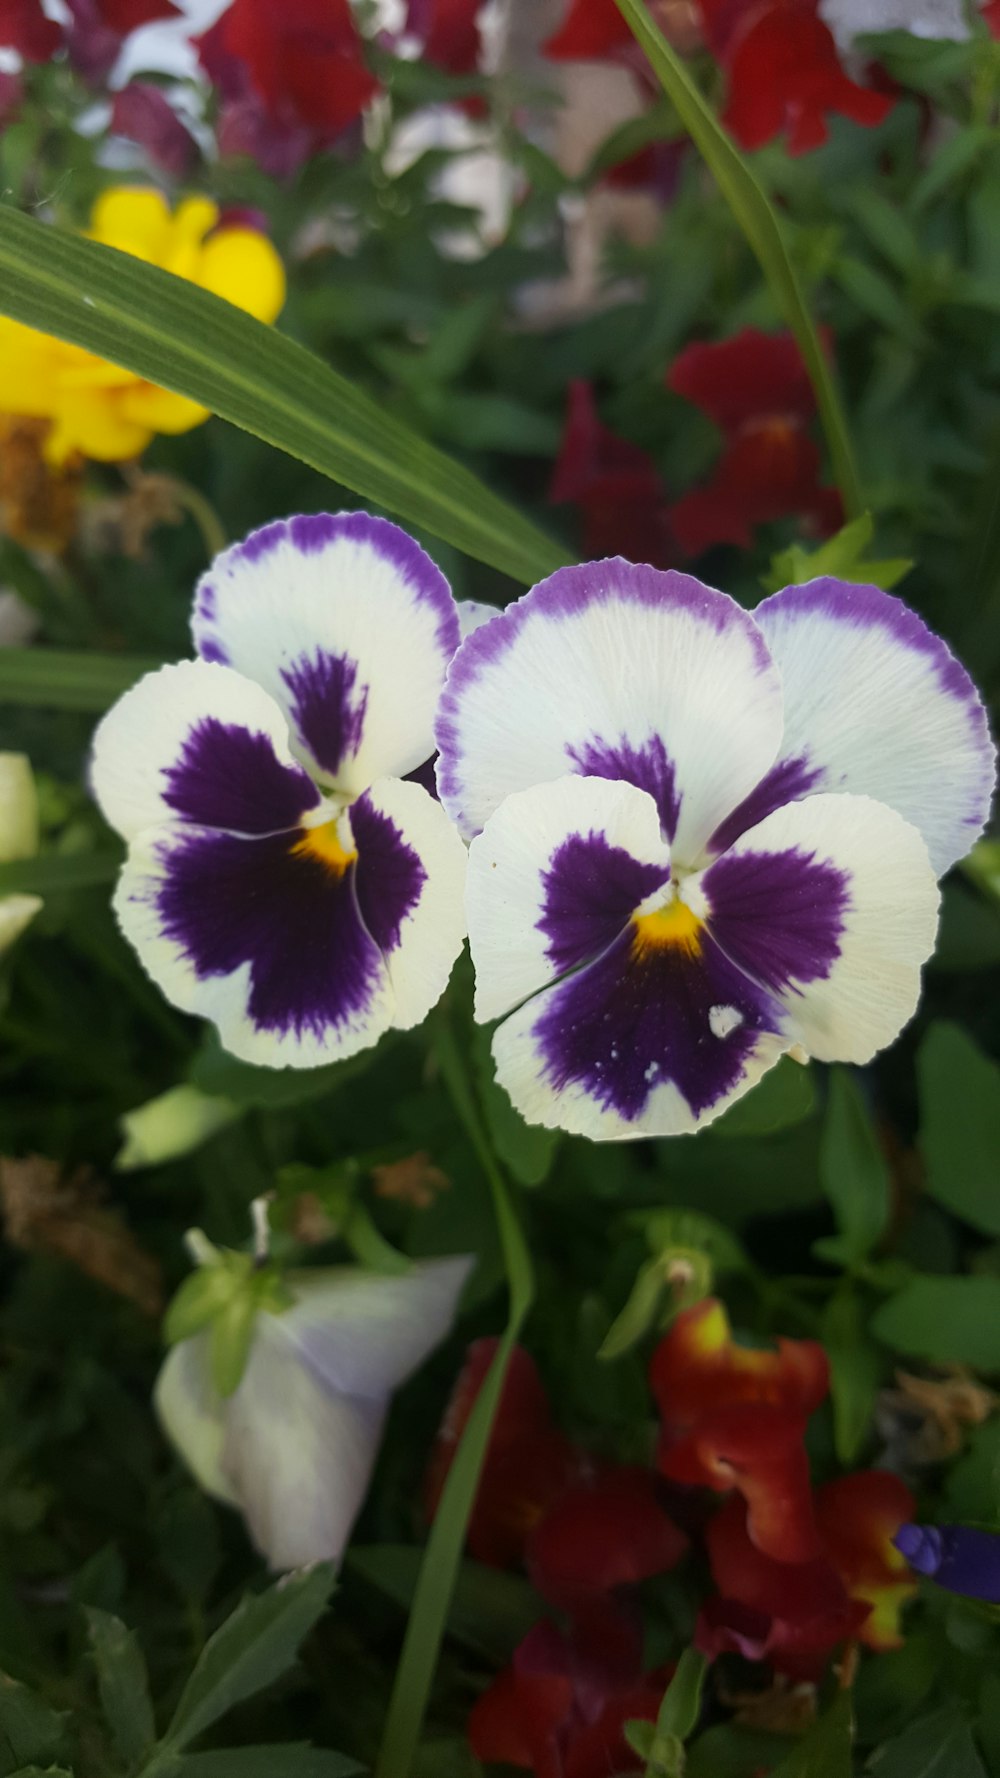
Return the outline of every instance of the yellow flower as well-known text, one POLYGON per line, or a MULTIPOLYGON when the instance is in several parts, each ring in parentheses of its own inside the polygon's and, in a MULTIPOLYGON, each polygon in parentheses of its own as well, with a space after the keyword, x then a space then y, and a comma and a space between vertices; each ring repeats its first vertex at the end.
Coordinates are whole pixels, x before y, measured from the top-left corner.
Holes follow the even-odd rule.
MULTIPOLYGON (((115 461, 136 456, 157 433, 180 434, 207 419, 210 410, 185 397, 167 391, 76 346, 7 319, 0 319, 0 397, 5 412, 50 420, 44 451, 51 464, 63 464, 75 451, 97 461, 115 461)), ((183 199, 173 214, 160 191, 126 187, 109 189, 96 201, 88 237, 156 265, 222 297, 266 322, 274 321, 285 299, 284 268, 271 242, 256 230, 241 226, 219 226, 219 208, 208 198, 196 196, 183 199)))

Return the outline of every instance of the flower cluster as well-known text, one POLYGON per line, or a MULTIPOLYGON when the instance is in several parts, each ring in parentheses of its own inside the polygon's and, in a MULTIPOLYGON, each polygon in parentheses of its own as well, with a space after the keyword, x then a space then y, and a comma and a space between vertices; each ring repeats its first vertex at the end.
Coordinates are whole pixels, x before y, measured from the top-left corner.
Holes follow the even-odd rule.
MULTIPOLYGON (((603 1778, 608 1771, 631 1769, 623 1728, 628 1719, 654 1720, 668 1674, 643 1670, 636 1584, 673 1570, 695 1545, 704 1547, 717 1591, 701 1607, 694 1640, 709 1657, 733 1650, 795 1680, 818 1681, 833 1651, 851 1638, 880 1650, 900 1644, 900 1610, 917 1585, 892 1540, 915 1506, 906 1485, 888 1471, 857 1471, 812 1490, 804 1441, 808 1417, 825 1399, 829 1377, 823 1349, 811 1341, 779 1340, 776 1351, 750 1349, 734 1341, 722 1302, 709 1298, 680 1313, 653 1355, 650 1377, 661 1426, 655 1469, 617 1464, 579 1448, 555 1425, 545 1390, 526 1351, 515 1351, 494 1427, 469 1528, 469 1554, 493 1566, 523 1566, 544 1601, 569 1617, 567 1630, 546 1618, 534 1627, 471 1713, 468 1736, 477 1757, 532 1769, 539 1778, 603 1778), (704 1490, 727 1496, 718 1511, 709 1507, 704 1490)), ((432 1511, 495 1345, 484 1340, 472 1348, 439 1435, 427 1478, 432 1511)))
POLYGON ((476 1018, 501 1021, 493 1042, 498 1078, 527 1120, 604 1138, 685 1132, 716 1116, 786 1052, 861 1063, 892 1039, 914 1010, 937 922, 937 876, 972 843, 988 812, 994 762, 983 709, 965 672, 912 612, 878 589, 823 579, 773 595, 752 618, 728 597, 688 577, 614 559, 559 571, 501 614, 472 612, 461 647, 459 614, 441 573, 417 545, 388 522, 352 514, 275 522, 222 554, 199 585, 193 621, 199 658, 143 679, 103 721, 96 738, 92 781, 104 811, 131 846, 115 907, 148 970, 178 1005, 213 1019, 233 1054, 275 1065, 310 1066, 366 1048, 387 1028, 417 1025, 441 995, 468 923, 477 979, 476 1018), (439 803, 411 776, 429 761, 437 734, 439 803))
MULTIPOLYGON (((208 419, 209 410, 190 399, 161 388, 79 347, 6 318, 0 318, 0 400, 6 413, 45 422, 44 453, 50 465, 63 466, 77 454, 100 461, 116 461, 138 455, 157 433, 180 434, 208 419)), ((95 204, 88 233, 91 239, 154 264, 205 289, 268 322, 273 321, 284 303, 285 281, 282 263, 269 240, 241 216, 230 221, 212 200, 197 195, 184 199, 173 213, 158 190, 122 187, 106 190, 95 204)))

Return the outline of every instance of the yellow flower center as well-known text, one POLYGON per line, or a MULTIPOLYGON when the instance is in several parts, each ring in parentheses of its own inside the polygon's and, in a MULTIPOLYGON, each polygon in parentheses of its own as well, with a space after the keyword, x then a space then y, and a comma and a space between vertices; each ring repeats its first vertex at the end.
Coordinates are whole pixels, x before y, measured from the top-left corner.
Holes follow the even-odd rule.
POLYGON ((696 957, 701 951, 703 922, 688 905, 676 897, 665 905, 651 912, 634 916, 633 923, 635 929, 634 950, 641 952, 669 947, 696 957))
POLYGON ((316 860, 335 876, 342 876, 357 857, 356 850, 345 850, 338 832, 338 821, 334 819, 315 827, 304 830, 292 849, 292 856, 306 857, 316 860))

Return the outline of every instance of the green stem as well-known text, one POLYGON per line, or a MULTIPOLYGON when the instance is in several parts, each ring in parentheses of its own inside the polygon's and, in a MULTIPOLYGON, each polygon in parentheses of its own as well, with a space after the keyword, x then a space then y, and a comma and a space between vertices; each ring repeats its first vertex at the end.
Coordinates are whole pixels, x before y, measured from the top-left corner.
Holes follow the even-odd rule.
POLYGON ((531 1259, 504 1180, 491 1151, 454 1035, 442 1017, 437 1023, 434 1046, 444 1082, 489 1182, 510 1292, 507 1324, 458 1446, 427 1543, 385 1724, 375 1778, 408 1778, 418 1744, 478 1482, 512 1350, 534 1298, 534 1281, 531 1259))
POLYGON ((171 490, 179 505, 185 509, 200 531, 209 560, 213 559, 226 548, 228 539, 218 516, 210 502, 196 489, 181 479, 170 477, 171 490))
POLYGON ((648 57, 680 119, 709 168, 758 261, 798 345, 814 390, 836 480, 849 518, 861 516, 865 506, 847 424, 830 367, 814 325, 775 213, 751 170, 688 73, 685 66, 653 22, 642 0, 615 0, 619 10, 648 57))

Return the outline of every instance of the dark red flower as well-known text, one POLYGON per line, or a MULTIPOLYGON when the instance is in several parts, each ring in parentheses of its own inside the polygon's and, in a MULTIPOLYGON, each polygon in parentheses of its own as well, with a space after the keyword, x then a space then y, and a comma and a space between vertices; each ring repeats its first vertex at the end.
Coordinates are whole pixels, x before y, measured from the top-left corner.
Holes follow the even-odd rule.
POLYGON ((585 555, 593 559, 620 554, 631 560, 663 568, 675 564, 677 556, 663 484, 655 464, 640 447, 618 436, 600 421, 590 383, 581 379, 570 382, 565 428, 548 495, 552 504, 573 502, 581 509, 585 555))
MULTIPOLYGON (((468 1531, 468 1550, 475 1559, 492 1566, 507 1567, 523 1560, 529 1536, 551 1503, 580 1473, 582 1459, 568 1439, 554 1425, 546 1392, 530 1354, 518 1346, 512 1355, 493 1428, 468 1531)), ((472 1345, 442 1423, 428 1469, 425 1497, 429 1518, 435 1512, 459 1442, 497 1346, 496 1339, 481 1339, 472 1345)))
POLYGON ((420 42, 422 59, 453 74, 460 75, 474 72, 478 64, 481 44, 478 17, 483 0, 408 0, 406 31, 420 42))
POLYGON ((666 385, 712 418, 723 432, 727 444, 708 483, 685 494, 670 511, 679 542, 688 554, 697 554, 718 542, 749 546, 754 526, 790 515, 799 516, 811 530, 825 534, 843 521, 837 490, 820 486, 820 452, 806 429, 815 412, 815 397, 795 340, 788 332, 772 335, 748 328, 719 343, 696 342, 683 350, 669 370, 666 385))
POLYGON ((121 135, 143 147, 153 163, 173 178, 180 180, 190 173, 198 157, 197 144, 159 87, 148 82, 132 81, 114 95, 109 126, 111 133, 121 135))
POLYGON ((756 149, 785 132, 789 153, 798 155, 822 144, 828 137, 826 114, 835 111, 869 127, 879 124, 891 109, 893 98, 851 81, 841 66, 832 34, 818 15, 818 0, 761 0, 738 11, 730 2, 724 9, 704 1, 706 32, 728 75, 727 101, 722 119, 743 148, 756 149))
POLYGON ((0 0, 0 45, 15 50, 25 61, 42 63, 49 60, 61 45, 63 33, 60 25, 46 17, 42 9, 41 0, 0 0))
POLYGON ((676 1482, 741 1493, 747 1506, 749 1533, 758 1549, 782 1563, 801 1563, 819 1554, 803 1438, 809 1416, 825 1397, 830 1379, 824 1350, 813 1341, 778 1340, 776 1351, 749 1349, 733 1341, 725 1308, 711 1297, 681 1313, 653 1355, 650 1378, 662 1421, 658 1460, 662 1473, 676 1482))
POLYGON ((604 1778, 632 1772, 641 1764, 626 1742, 623 1728, 630 1719, 655 1722, 668 1674, 642 1671, 640 1625, 616 1606, 606 1603, 577 1617, 568 1633, 546 1620, 536 1625, 516 1650, 512 1662, 473 1708, 468 1727, 470 1746, 476 1759, 527 1768, 538 1778, 604 1778))
POLYGON ((987 0, 987 4, 982 7, 982 17, 991 33, 995 38, 1000 39, 1000 0, 987 0))
POLYGON ((774 1560, 759 1549, 749 1534, 746 1505, 735 1497, 716 1514, 707 1529, 706 1540, 712 1574, 720 1596, 708 1600, 700 1612, 694 1642, 709 1658, 733 1650, 752 1660, 766 1660, 776 1670, 798 1679, 818 1679, 832 1650, 846 1639, 856 1636, 871 1608, 851 1599, 833 1564, 822 1557, 800 1563, 774 1560))
POLYGON ((528 1573, 538 1591, 552 1604, 571 1610, 587 1599, 671 1570, 687 1549, 687 1539, 671 1520, 657 1496, 656 1478, 646 1469, 630 1466, 610 1466, 576 1482, 559 1494, 534 1529, 527 1546, 528 1573))
POLYGON ((892 1541, 901 1526, 913 1517, 917 1504, 903 1480, 884 1470, 871 1470, 855 1473, 824 1484, 815 1494, 816 1520, 825 1555, 837 1571, 852 1599, 871 1608, 858 1632, 859 1639, 876 1650, 901 1646, 900 1612, 918 1586, 907 1563, 892 1541))
POLYGON ((202 66, 224 99, 219 141, 225 152, 249 151, 269 171, 288 171, 315 149, 329 144, 356 120, 379 86, 363 61, 362 46, 348 0, 288 0, 282 5, 270 0, 236 0, 196 42, 202 66))
POLYGON ((553 60, 604 60, 629 47, 634 41, 629 27, 614 0, 573 0, 558 30, 543 44, 543 53, 553 60))

